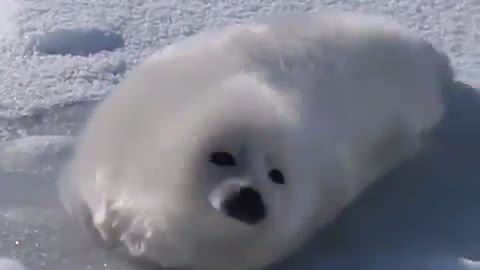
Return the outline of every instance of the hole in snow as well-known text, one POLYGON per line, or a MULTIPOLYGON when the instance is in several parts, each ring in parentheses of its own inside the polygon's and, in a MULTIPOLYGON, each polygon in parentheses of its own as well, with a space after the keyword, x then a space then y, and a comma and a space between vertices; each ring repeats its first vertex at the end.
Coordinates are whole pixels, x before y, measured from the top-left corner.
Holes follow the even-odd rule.
POLYGON ((124 46, 124 40, 121 35, 113 32, 97 29, 57 29, 32 38, 30 45, 39 53, 48 54, 70 55, 79 56, 86 56, 97 53, 101 51, 112 51, 124 46))

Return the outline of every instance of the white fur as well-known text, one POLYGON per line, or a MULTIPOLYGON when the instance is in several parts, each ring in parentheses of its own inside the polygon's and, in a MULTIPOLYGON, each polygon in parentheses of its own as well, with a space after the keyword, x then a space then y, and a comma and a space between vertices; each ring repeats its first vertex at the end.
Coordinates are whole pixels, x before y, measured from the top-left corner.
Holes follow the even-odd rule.
POLYGON ((203 33, 166 47, 134 70, 94 113, 83 134, 75 155, 60 181, 61 197, 72 214, 92 223, 102 240, 108 243, 125 245, 133 255, 143 256, 166 266, 182 266, 212 270, 257 269, 278 261, 296 250, 318 229, 328 224, 372 182, 420 149, 422 139, 442 118, 444 107, 440 90, 453 79, 447 58, 399 26, 383 18, 349 13, 326 13, 280 16, 244 25, 238 25, 203 33), (227 172, 208 163, 208 152, 223 149, 242 156, 244 160, 239 173, 243 181, 256 187, 264 197, 268 212, 267 219, 258 225, 247 225, 227 217, 218 210, 218 201, 211 203, 209 199, 216 187, 229 177, 227 172), (273 167, 282 169, 286 179, 286 185, 276 185, 267 178, 268 171, 273 167))

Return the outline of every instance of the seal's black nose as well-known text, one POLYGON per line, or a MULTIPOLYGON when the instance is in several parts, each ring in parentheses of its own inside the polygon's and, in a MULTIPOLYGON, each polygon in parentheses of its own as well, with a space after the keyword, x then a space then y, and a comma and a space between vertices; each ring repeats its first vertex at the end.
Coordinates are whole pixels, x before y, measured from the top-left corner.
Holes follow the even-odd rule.
POLYGON ((243 187, 231 193, 222 203, 222 208, 225 214, 233 218, 248 224, 250 225, 254 225, 260 222, 266 218, 266 208, 259 192, 252 188, 248 187, 243 187))

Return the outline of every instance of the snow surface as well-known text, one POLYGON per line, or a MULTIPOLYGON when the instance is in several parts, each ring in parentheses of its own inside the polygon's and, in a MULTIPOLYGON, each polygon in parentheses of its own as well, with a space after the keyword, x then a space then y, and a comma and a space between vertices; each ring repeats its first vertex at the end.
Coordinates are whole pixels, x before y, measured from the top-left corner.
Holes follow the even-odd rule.
POLYGON ((0 156, 0 258, 0 270, 23 269, 4 258, 18 259, 30 270, 116 269, 146 269, 150 266, 129 261, 94 246, 79 226, 66 217, 57 200, 54 185, 59 168, 68 157, 76 135, 93 107, 112 89, 130 68, 162 46, 204 29, 240 22, 269 13, 320 10, 326 8, 375 12, 391 16, 413 29, 451 57, 461 83, 450 89, 450 111, 436 138, 425 154, 394 171, 349 208, 338 222, 321 234, 303 251, 273 269, 333 269, 337 270, 350 269, 424 269, 441 270, 480 269, 480 215, 480 173, 478 169, 480 152, 480 98, 475 87, 480 87, 480 0, 208 0, 0 0, 0 156))

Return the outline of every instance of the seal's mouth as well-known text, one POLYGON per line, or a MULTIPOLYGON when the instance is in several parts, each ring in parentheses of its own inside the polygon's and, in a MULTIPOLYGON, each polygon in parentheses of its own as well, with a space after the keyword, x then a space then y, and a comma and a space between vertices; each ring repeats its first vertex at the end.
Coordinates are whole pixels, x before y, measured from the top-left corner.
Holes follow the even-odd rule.
POLYGON ((263 221, 267 216, 266 208, 261 195, 257 190, 247 185, 237 181, 226 181, 218 186, 210 195, 210 202, 213 207, 230 218, 231 218, 249 225, 255 225, 263 221))

